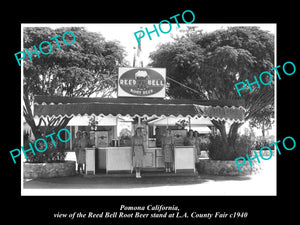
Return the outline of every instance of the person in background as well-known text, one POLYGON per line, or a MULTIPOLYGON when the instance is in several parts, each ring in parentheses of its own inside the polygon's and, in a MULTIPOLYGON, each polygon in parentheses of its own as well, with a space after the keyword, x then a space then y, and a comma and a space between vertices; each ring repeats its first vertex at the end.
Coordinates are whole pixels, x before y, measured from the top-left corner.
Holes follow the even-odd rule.
POLYGON ((195 163, 197 158, 196 153, 196 137, 195 139, 193 130, 189 130, 187 137, 184 140, 184 145, 187 146, 193 146, 194 151, 194 155, 195 161, 195 163))
POLYGON ((195 149, 194 147, 195 151, 195 157, 196 161, 194 162, 198 163, 199 161, 199 157, 201 153, 200 144, 201 143, 198 131, 194 131, 194 134, 193 134, 195 141, 195 149))
POLYGON ((167 129, 166 134, 167 135, 162 138, 162 147, 164 158, 165 163, 165 167, 167 174, 168 172, 170 173, 173 167, 174 157, 174 141, 172 136, 171 135, 171 130, 169 129, 167 129))
POLYGON ((162 137, 161 130, 159 127, 156 127, 155 130, 156 146, 157 147, 161 147, 161 145, 162 139, 161 141, 162 137))
POLYGON ((136 178, 141 178, 140 169, 143 165, 143 160, 145 152, 144 146, 142 132, 142 128, 137 126, 135 134, 132 138, 132 149, 133 161, 133 165, 135 169, 136 173, 136 178))
POLYGON ((85 148, 90 146, 90 141, 88 135, 89 134, 85 131, 84 131, 82 136, 79 142, 79 149, 80 147, 79 154, 79 160, 78 158, 79 164, 78 163, 79 168, 78 170, 80 171, 80 168, 83 174, 84 174, 85 171, 84 166, 85 168, 86 159, 85 148))
POLYGON ((184 141, 184 145, 187 146, 194 146, 195 144, 195 139, 193 135, 193 130, 189 130, 187 137, 185 137, 184 141))
POLYGON ((80 168, 79 163, 79 158, 80 144, 80 140, 82 137, 82 133, 79 129, 76 134, 76 139, 75 137, 74 142, 73 144, 76 158, 77 164, 77 172, 80 173, 79 168, 80 168))

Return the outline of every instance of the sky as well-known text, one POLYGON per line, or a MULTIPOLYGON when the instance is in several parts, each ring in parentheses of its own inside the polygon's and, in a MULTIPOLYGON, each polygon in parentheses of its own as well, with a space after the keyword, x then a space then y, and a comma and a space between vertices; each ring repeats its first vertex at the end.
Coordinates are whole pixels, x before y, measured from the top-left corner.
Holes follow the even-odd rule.
MULTIPOLYGON (((138 23, 118 24, 111 23, 101 24, 82 24, 84 23, 76 24, 40 24, 22 24, 23 27, 29 26, 34 27, 40 27, 45 26, 54 29, 61 27, 67 27, 78 26, 85 27, 87 31, 95 32, 99 32, 104 36, 106 40, 118 40, 125 49, 127 53, 126 59, 132 67, 134 52, 134 47, 137 49, 138 43, 134 35, 135 32, 140 31, 142 26, 145 33, 145 35, 141 40, 142 54, 144 66, 151 62, 149 58, 150 53, 156 50, 158 44, 173 41, 172 36, 181 35, 180 31, 186 29, 187 26, 193 26, 198 27, 195 29, 203 30, 203 32, 211 32, 218 29, 224 28, 224 29, 230 26, 259 26, 261 29, 266 30, 275 35, 276 33, 276 24, 262 24, 258 23, 248 24, 242 24, 208 23, 204 24, 194 23, 190 24, 180 23, 180 27, 179 29, 176 23, 172 23, 172 28, 170 32, 166 34, 159 32, 159 38, 155 32, 151 34, 152 41, 149 39, 146 33, 145 29, 146 27, 150 31, 154 30, 153 24, 158 28, 158 24, 157 23, 150 24, 152 23, 136 24, 138 23)), ((168 32, 169 25, 163 22, 161 29, 168 32)))

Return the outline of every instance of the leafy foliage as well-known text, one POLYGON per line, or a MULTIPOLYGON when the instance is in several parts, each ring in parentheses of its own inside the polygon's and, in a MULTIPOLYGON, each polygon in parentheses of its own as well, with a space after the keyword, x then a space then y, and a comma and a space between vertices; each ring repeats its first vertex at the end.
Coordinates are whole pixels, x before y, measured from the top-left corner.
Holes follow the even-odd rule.
MULTIPOLYGON (((257 76, 264 71, 268 71, 274 67, 274 36, 268 32, 262 30, 257 27, 230 27, 227 29, 222 29, 209 33, 204 33, 201 31, 190 29, 186 30, 186 35, 174 38, 174 42, 160 45, 158 49, 150 54, 152 61, 151 66, 158 67, 166 67, 170 78, 167 93, 171 98, 188 98, 212 100, 235 99, 242 99, 238 95, 234 85, 239 82, 249 79, 249 83, 254 81, 253 75, 257 76), (177 81, 178 82, 172 82, 171 78, 177 81), (182 83, 185 87, 177 84, 182 83)), ((254 85, 252 86, 253 92, 248 89, 242 90, 242 97, 245 101, 245 120, 261 117, 260 113, 264 108, 269 107, 273 110, 274 102, 274 78, 273 82, 269 85, 258 88, 254 85)), ((242 123, 232 123, 228 132, 225 130, 225 121, 220 121, 212 120, 212 122, 220 132, 224 148, 230 151, 229 147, 234 145, 237 138, 237 132, 242 123)), ((270 80, 262 80, 266 83, 270 80)), ((262 79, 269 79, 267 76, 262 79)))
MULTIPOLYGON (((256 27, 231 27, 226 30, 219 30, 209 33, 195 32, 189 32, 187 36, 183 36, 174 40, 174 42, 161 45, 157 51, 151 53, 150 57, 153 61, 151 65, 159 67, 166 67, 169 76, 185 85, 199 91, 197 93, 181 87, 174 83, 170 82, 170 87, 167 92, 171 97, 178 98, 187 98, 191 97, 201 99, 239 99, 237 92, 234 87, 235 83, 249 79, 250 82, 254 76, 273 67, 274 59, 274 37, 267 32, 263 31, 256 27)), ((269 86, 264 87, 251 93, 245 90, 243 96, 256 94, 269 86)))
POLYGON ((244 135, 237 138, 237 139, 234 145, 228 146, 224 146, 224 144, 221 136, 219 135, 215 135, 217 136, 210 136, 210 142, 208 145, 208 155, 210 159, 217 160, 233 160, 237 158, 243 156, 244 158, 246 154, 250 155, 251 151, 251 142, 250 138, 244 135))
MULTIPOLYGON (((25 93, 37 95, 80 96, 89 96, 95 93, 108 97, 116 91, 117 70, 119 65, 124 65, 125 52, 118 42, 105 40, 102 35, 98 33, 88 32, 82 27, 60 28, 55 30, 45 27, 28 27, 24 29, 24 47, 28 48, 29 52, 34 52, 34 46, 39 46, 40 42, 47 40, 52 43, 52 52, 48 55, 44 55, 40 54, 40 58, 34 53, 31 62, 27 56, 24 61, 24 89, 25 93), (66 30, 70 30, 75 34, 76 40, 72 45, 66 45, 62 40, 62 35, 66 30), (57 39, 61 49, 59 49, 55 41, 49 39, 57 35, 61 35, 57 39)), ((42 45, 43 52, 49 52, 49 46, 47 45, 42 45)), ((72 42, 67 38, 73 38, 65 35, 66 42, 72 42)))
MULTIPOLYGON (((275 149, 275 145, 272 145, 270 144, 275 142, 274 137, 273 138, 271 137, 266 138, 268 139, 258 137, 252 144, 252 150, 259 150, 263 147, 267 146, 273 150, 275 149)), ((268 151, 266 148, 265 151, 268 151)))
POLYGON ((255 127, 262 130, 262 134, 263 140, 265 137, 265 131, 271 128, 274 122, 273 117, 274 119, 274 111, 273 107, 269 106, 268 106, 257 112, 255 117, 251 118, 250 122, 250 126, 255 127))
POLYGON ((91 126, 91 130, 97 130, 97 126, 99 125, 99 121, 97 119, 95 115, 93 115, 89 117, 89 126, 91 126))
MULTIPOLYGON (((66 126, 71 118, 63 117, 42 119, 41 117, 37 125, 33 119, 33 115, 30 107, 33 100, 33 95, 68 96, 68 97, 83 96, 87 97, 93 94, 105 97, 110 97, 116 90, 117 71, 119 66, 126 65, 124 48, 117 41, 106 41, 100 33, 88 32, 82 27, 60 28, 54 30, 47 27, 24 27, 24 48, 27 48, 29 52, 34 52, 34 45, 38 48, 41 42, 48 41, 52 44, 52 52, 48 55, 40 54, 39 58, 36 53, 31 55, 32 61, 27 57, 24 60, 24 76, 23 80, 24 88, 24 100, 23 113, 24 117, 31 128, 36 138, 41 137, 41 132, 39 128, 42 125, 54 127, 57 132, 61 128, 66 126), (67 31, 72 31, 75 35, 76 39, 74 43, 70 45, 66 45, 62 39, 62 35, 67 31), (58 35, 57 39, 58 43, 54 40, 49 39, 58 35)), ((43 43, 42 48, 42 52, 50 52, 49 45, 43 43)), ((73 40, 73 36, 65 34, 65 42, 69 43, 73 40)))
MULTIPOLYGON (((46 138, 47 144, 47 149, 43 152, 41 152, 35 151, 35 155, 30 151, 26 153, 27 157, 26 161, 32 163, 39 163, 46 162, 50 163, 55 162, 61 162, 65 161, 65 160, 67 153, 64 149, 61 142, 56 138, 58 137, 53 137, 56 146, 54 146, 51 140, 46 138)), ((32 148, 36 148, 34 146, 34 142, 30 142, 28 139, 28 135, 24 134, 24 144, 23 146, 25 150, 26 150, 30 148, 29 143, 31 144, 32 148)), ((39 141, 38 143, 37 141, 37 148, 41 150, 45 149, 45 145, 43 141, 39 141)))
POLYGON ((187 127, 189 123, 188 121, 184 119, 182 119, 178 120, 175 124, 179 129, 185 129, 185 127, 187 127))

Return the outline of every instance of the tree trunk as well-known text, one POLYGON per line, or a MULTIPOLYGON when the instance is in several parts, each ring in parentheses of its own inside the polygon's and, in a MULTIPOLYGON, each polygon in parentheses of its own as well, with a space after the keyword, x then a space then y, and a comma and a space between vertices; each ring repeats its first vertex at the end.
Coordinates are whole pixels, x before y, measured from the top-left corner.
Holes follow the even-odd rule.
POLYGON ((230 127, 228 134, 226 132, 225 125, 225 121, 220 121, 212 120, 212 122, 214 125, 220 132, 225 148, 226 149, 227 149, 226 147, 230 146, 234 146, 237 138, 238 136, 238 132, 237 132, 239 128, 242 124, 243 123, 234 122, 230 127))
POLYGON ((265 123, 266 122, 262 121, 262 137, 264 141, 265 139, 265 123))
POLYGON ((211 120, 214 125, 220 132, 224 145, 226 146, 228 145, 227 134, 226 135, 225 121, 223 121, 211 120))
POLYGON ((229 130, 228 138, 228 142, 230 146, 234 146, 237 138, 238 136, 238 132, 237 132, 239 128, 242 124, 243 123, 234 122, 231 126, 229 130))
POLYGON ((52 119, 47 118, 47 122, 42 118, 40 118, 39 123, 36 125, 32 111, 30 107, 30 104, 28 96, 24 93, 23 100, 24 98, 23 114, 24 117, 28 125, 30 126, 35 139, 41 138, 42 137, 42 133, 40 129, 42 123, 48 128, 45 135, 47 135, 54 132, 56 133, 61 129, 66 127, 68 123, 73 117, 69 117, 69 118, 65 116, 63 117, 60 116, 51 118, 52 119))
POLYGON ((29 96, 24 93, 23 98, 24 102, 23 111, 23 115, 27 123, 30 127, 34 136, 36 139, 41 137, 41 132, 39 128, 40 125, 42 121, 41 119, 38 125, 36 125, 34 120, 32 110, 31 112, 30 102, 28 97, 29 96))

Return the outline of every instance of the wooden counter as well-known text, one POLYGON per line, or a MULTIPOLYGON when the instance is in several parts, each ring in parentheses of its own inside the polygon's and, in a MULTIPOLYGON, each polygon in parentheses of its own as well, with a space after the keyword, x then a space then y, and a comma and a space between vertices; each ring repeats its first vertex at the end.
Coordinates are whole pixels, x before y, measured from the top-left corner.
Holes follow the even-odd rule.
POLYGON ((144 159, 144 164, 143 168, 151 169, 160 168, 164 168, 164 161, 162 151, 162 149, 157 147, 153 147, 155 148, 146 148, 144 159))
MULTIPOLYGON (((132 153, 132 147, 112 147, 102 148, 98 149, 98 169, 105 169, 107 173, 111 171, 125 171, 132 172, 133 168, 132 153)), ((160 168, 164 167, 163 157, 161 148, 146 148, 143 163, 143 169, 151 169, 160 168)))
POLYGON ((128 172, 131 173, 133 168, 132 167, 132 148, 130 147, 101 147, 99 148, 85 148, 86 152, 86 174, 95 174, 96 169, 97 170, 105 170, 107 174, 108 173, 114 171, 124 172, 128 172))
POLYGON ((89 147, 91 148, 85 148, 86 154, 86 166, 85 170, 86 174, 91 174, 95 175, 95 148, 93 147, 89 147))
POLYGON ((133 168, 132 167, 132 148, 130 147, 109 147, 107 148, 106 149, 106 173, 108 173, 110 171, 127 171, 131 173, 133 168))
POLYGON ((132 148, 130 147, 108 147, 102 148, 98 148, 97 169, 105 169, 107 173, 115 171, 124 172, 132 172, 132 148))
MULTIPOLYGON (((132 147, 128 146, 129 147, 103 147, 97 148, 97 153, 95 152, 95 148, 86 148, 86 174, 95 174, 95 170, 102 170, 107 173, 112 172, 121 172, 132 173, 133 169, 132 154, 132 147)), ((195 154, 193 146, 176 146, 174 153, 174 168, 175 172, 195 172, 195 154)), ((155 170, 164 168, 164 161, 162 152, 162 148, 147 148, 145 153, 144 162, 144 166, 142 170, 145 169, 155 170)))
POLYGON ((194 147, 192 146, 177 146, 176 145, 174 154, 175 156, 174 163, 174 167, 175 173, 178 172, 195 172, 195 156, 194 147))
MULTIPOLYGON (((195 172, 195 156, 194 147, 192 146, 177 146, 175 147, 174 156, 174 163, 173 167, 175 172, 195 172)), ((146 154, 144 160, 144 168, 154 168, 156 169, 165 167, 164 159, 162 149, 160 148, 147 148, 146 150, 146 154)))

